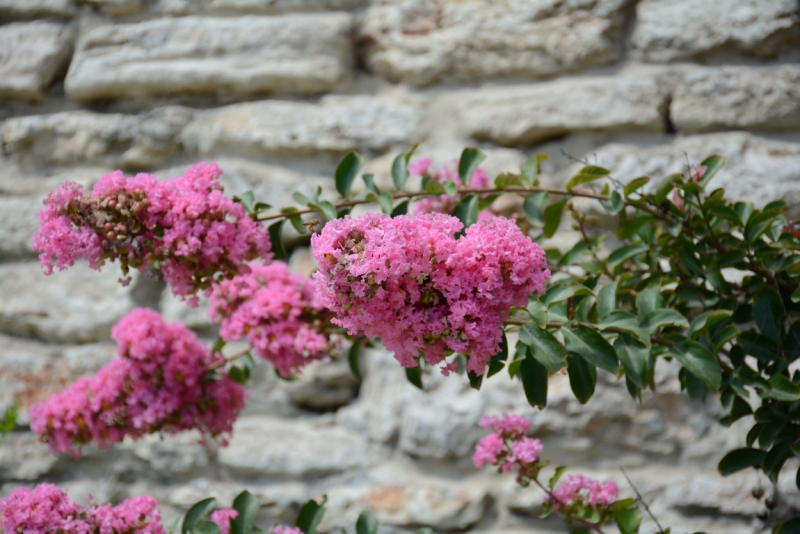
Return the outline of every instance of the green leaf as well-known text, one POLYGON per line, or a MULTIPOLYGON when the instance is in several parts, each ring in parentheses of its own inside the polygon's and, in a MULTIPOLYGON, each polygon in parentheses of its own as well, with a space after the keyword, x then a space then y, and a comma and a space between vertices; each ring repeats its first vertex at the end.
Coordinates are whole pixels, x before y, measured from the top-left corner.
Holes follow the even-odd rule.
POLYGON ((674 188, 676 183, 680 183, 683 178, 682 174, 676 173, 667 176, 660 184, 655 194, 654 198, 656 205, 660 207, 667 198, 674 188))
POLYGON ((19 412, 19 405, 17 402, 6 408, 0 421, 0 437, 12 431, 16 428, 16 424, 19 412))
POLYGON ((393 204, 394 200, 391 194, 383 190, 378 196, 378 200, 381 206, 383 213, 388 214, 392 213, 393 209, 393 204))
POLYGON ((237 201, 242 204, 248 214, 254 213, 255 209, 255 202, 253 192, 249 190, 238 196, 234 197, 234 201, 237 201))
POLYGON ((471 389, 480 390, 483 381, 483 377, 484 377, 483 373, 479 374, 476 374, 471 371, 468 371, 467 374, 471 389))
POLYGON ((578 354, 594 366, 599 367, 609 372, 616 372, 618 365, 618 360, 616 352, 612 346, 596 331, 584 325, 580 325, 574 329, 569 325, 565 325, 560 331, 564 338, 567 351, 578 354))
POLYGON ((402 191, 404 188, 409 175, 407 166, 408 162, 407 154, 399 154, 393 161, 391 171, 393 182, 398 191, 402 191))
POLYGON ((631 334, 647 347, 651 345, 650 335, 644 328, 640 327, 638 318, 630 312, 619 310, 615 310, 597 323, 597 327, 601 330, 621 329, 631 334))
POLYGON ((526 184, 523 183, 523 176, 513 173, 505 172, 496 177, 495 182, 495 187, 498 189, 502 189, 510 187, 522 187, 526 184))
POLYGON ((468 195, 461 200, 456 206, 453 211, 453 216, 457 217, 464 225, 466 229, 477 221, 478 213, 478 197, 475 195, 468 195))
POLYGON ((762 396, 765 398, 769 398, 781 401, 792 402, 800 399, 800 388, 784 375, 780 374, 774 374, 769 378, 769 382, 771 389, 765 392, 762 396))
POLYGON ((538 155, 528 158, 521 167, 522 175, 527 178, 527 186, 531 186, 537 178, 539 172, 540 164, 548 159, 547 154, 536 154, 538 155))
POLYGON ((477 148, 469 147, 463 150, 460 158, 458 172, 462 183, 467 187, 470 183, 473 175, 480 164, 487 156, 477 148))
POLYGON ((360 369, 360 351, 364 342, 366 341, 366 337, 360 337, 354 340, 348 352, 348 363, 352 374, 357 381, 362 382, 362 375, 360 369))
POLYGON ((717 392, 721 386, 722 378, 720 366, 710 351, 700 344, 692 341, 686 341, 680 343, 670 349, 670 355, 674 356, 681 364, 688 371, 714 392, 717 392))
POLYGON ((600 203, 609 214, 613 215, 617 215, 621 211, 624 206, 624 203, 622 197, 618 191, 612 191, 608 199, 599 201, 600 203))
POLYGON ((436 179, 430 179, 432 180, 427 180, 424 186, 423 191, 427 193, 438 195, 447 193, 443 184, 439 183, 436 179))
POLYGON ((564 367, 566 360, 566 353, 564 348, 550 332, 535 325, 530 324, 526 324, 521 327, 519 334, 520 340, 531 348, 533 357, 537 360, 551 373, 555 373, 564 367))
POLYGON ((646 388, 646 383, 647 363, 650 350, 629 334, 622 334, 615 339, 614 347, 627 377, 640 388, 646 388))
POLYGON ((184 517, 181 528, 181 534, 186 534, 192 531, 195 527, 199 520, 214 510, 215 502, 215 498, 207 498, 196 503, 188 510, 184 517))
POLYGON ((391 213, 391 217, 395 217, 406 214, 408 213, 409 200, 404 200, 395 206, 391 213))
POLYGON ((442 186, 445 190, 446 193, 451 196, 455 196, 458 192, 458 188, 456 184, 451 180, 446 180, 442 185, 442 186))
POLYGON ((776 343, 765 336, 757 334, 755 331, 748 331, 740 334, 738 340, 746 353, 765 363, 769 363, 779 357, 779 349, 776 343))
POLYGON ((556 203, 551 204, 546 207, 543 212, 543 219, 544 225, 543 232, 546 238, 550 238, 555 234, 560 224, 563 212, 568 200, 566 198, 556 203))
POLYGON ((758 449, 750 448, 742 448, 728 452, 718 464, 718 470, 722 476, 728 476, 743 469, 760 465, 766 456, 766 452, 758 449))
POLYGON ((406 375, 409 382, 418 388, 424 390, 422 379, 422 369, 420 363, 415 367, 409 367, 405 368, 406 375))
POLYGON ((687 336, 694 341, 703 335, 702 334, 717 324, 730 318, 733 312, 729 310, 715 310, 711 311, 705 312, 698 316, 692 323, 687 336))
POLYGON ((422 527, 424 528, 420 528, 415 531, 415 534, 434 534, 433 530, 431 528, 427 527, 422 527))
POLYGON ((566 190, 571 190, 575 187, 582 184, 594 181, 609 175, 610 171, 604 168, 596 166, 586 166, 579 171, 575 176, 570 179, 566 186, 566 190))
POLYGON ((597 308, 598 314, 601 319, 605 317, 615 310, 617 306, 616 301, 616 296, 619 280, 617 280, 602 287, 598 293, 598 297, 597 308))
POLYGON ((488 370, 486 376, 488 378, 492 377, 503 369, 504 363, 508 357, 508 341, 505 332, 503 332, 499 350, 491 359, 488 365, 488 370))
POLYGON ((567 357, 568 365, 568 373, 571 389, 581 404, 585 404, 594 394, 597 377, 595 366, 591 365, 583 358, 569 352, 567 357))
POLYGON ((205 519, 201 519, 196 525, 192 532, 195 534, 221 534, 220 527, 215 523, 209 520, 205 519))
POLYGON ((666 308, 659 308, 645 315, 640 325, 643 328, 652 333, 656 332, 660 328, 666 326, 673 326, 688 329, 690 326, 686 318, 680 313, 674 310, 666 308))
POLYGON ((634 257, 648 251, 651 247, 647 244, 637 244, 635 245, 631 245, 619 248, 609 255, 607 262, 608 266, 613 269, 634 257))
POLYGON ((568 469, 568 466, 557 466, 554 473, 549 480, 549 488, 552 490, 555 486, 559 480, 568 469))
POLYGON ((631 508, 621 512, 616 515, 615 520, 619 528, 621 534, 638 534, 641 522, 638 508, 631 508))
POLYGON ((248 380, 248 376, 246 376, 245 371, 240 367, 236 366, 232 366, 228 371, 228 377, 234 381, 240 384, 246 384, 248 380))
POLYGON ((362 180, 363 180, 368 191, 370 191, 377 195, 380 191, 374 182, 374 174, 362 174, 362 180))
POLYGON ((236 497, 233 502, 233 507, 238 513, 237 517, 231 522, 231 534, 250 534, 255 521, 255 518, 260 507, 260 504, 257 498, 249 492, 245 490, 236 497))
POLYGON ((271 249, 274 255, 274 259, 280 260, 286 258, 286 254, 282 239, 282 229, 286 219, 281 219, 268 227, 268 229, 271 245, 271 249))
POLYGON ((726 161, 724 157, 718 156, 710 156, 702 161, 700 165, 705 166, 706 170, 700 181, 700 186, 705 187, 726 161))
POLYGON ((753 305, 753 318, 760 333, 766 336, 777 343, 779 343, 783 336, 783 326, 784 320, 783 305, 780 297, 776 291, 769 287, 765 287, 756 293, 753 305))
POLYGON ((324 200, 317 203, 313 209, 317 209, 324 215, 327 220, 333 220, 337 218, 337 211, 335 206, 329 201, 324 200))
POLYGON ((660 284, 654 284, 639 292, 636 298, 637 310, 640 320, 644 319, 645 316, 659 308, 662 300, 660 292, 661 290, 660 284))
POLYGON ((335 173, 335 180, 336 188, 342 197, 348 198, 350 193, 351 188, 359 172, 363 166, 364 162, 363 158, 355 152, 349 152, 340 162, 337 166, 335 173))
POLYGON ((303 221, 300 215, 290 215, 288 218, 290 222, 296 231, 300 234, 305 234, 307 230, 303 223, 303 221))
POLYGON ((324 515, 325 511, 324 505, 327 499, 323 496, 323 500, 321 504, 319 504, 314 500, 310 500, 303 505, 297 517, 296 526, 302 530, 304 534, 316 534, 316 530, 324 515))
POLYGON ((632 180, 627 184, 625 186, 623 191, 625 198, 628 198, 630 195, 650 182, 650 178, 645 176, 641 176, 643 177, 638 177, 632 180))
POLYGON ((377 534, 378 530, 378 521, 370 512, 366 511, 360 514, 356 523, 356 534, 377 534))
POLYGON ((519 374, 527 400, 531 406, 545 407, 547 402, 547 393, 549 376, 546 369, 540 362, 531 356, 529 348, 524 358, 520 363, 519 374))

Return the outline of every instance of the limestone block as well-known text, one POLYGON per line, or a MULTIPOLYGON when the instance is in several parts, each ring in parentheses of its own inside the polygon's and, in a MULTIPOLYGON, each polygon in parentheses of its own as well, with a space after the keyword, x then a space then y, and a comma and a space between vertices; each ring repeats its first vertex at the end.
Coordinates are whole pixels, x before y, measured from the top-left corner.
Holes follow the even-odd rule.
POLYGON ((45 277, 36 261, 0 264, 0 331, 10 334, 35 337, 51 342, 74 343, 89 342, 107 339, 112 326, 134 306, 130 287, 123 287, 118 281, 120 273, 116 265, 109 265, 97 272, 80 263, 67 270, 45 277))
POLYGON ((800 195, 800 144, 770 139, 743 132, 732 132, 679 137, 672 143, 647 147, 625 144, 610 144, 595 151, 597 164, 611 169, 614 177, 624 183, 636 177, 644 175, 654 178, 648 187, 655 188, 666 175, 684 170, 687 160, 696 165, 706 157, 713 154, 724 156, 727 160, 725 165, 715 176, 709 184, 710 189, 725 188, 727 198, 752 202, 760 207, 773 200, 783 199, 790 204, 790 216, 796 216, 800 195))
POLYGON ((44 21, 36 21, 25 23, 12 23, 0 27, 0 99, 9 98, 16 98, 38 100, 43 98, 56 76, 63 71, 69 59, 72 46, 72 32, 69 27, 59 23, 44 21))
POLYGON ((45 16, 55 16, 59 17, 70 18, 76 14, 76 8, 74 0, 0 0, 0 18, 23 19, 45 16))
POLYGON ((0 154, 0 167, 4 169, 0 177, 0 195, 5 195, 18 197, 35 196, 42 198, 55 188, 66 181, 73 181, 90 188, 100 177, 108 172, 108 167, 83 167, 27 170, 22 168, 16 163, 12 162, 12 157, 4 157, 0 154))
POLYGON ((234 426, 234 432, 229 446, 219 451, 219 463, 234 472, 253 477, 258 475, 300 477, 315 476, 367 468, 372 464, 374 456, 367 443, 361 436, 338 427, 315 425, 313 421, 299 419, 287 420, 264 417, 241 417, 234 426))
POLYGON ((4 437, 0 444, 0 480, 34 481, 50 473, 58 463, 57 457, 51 454, 46 446, 38 442, 35 435, 31 433, 15 432, 4 437))
POLYGON ((741 54, 763 58, 771 57, 797 48, 799 23, 796 0, 716 0, 711 2, 690 0, 643 0, 636 5, 636 24, 632 38, 633 51, 647 61, 664 62, 721 54, 741 54))
POLYGON ((135 14, 141 10, 142 6, 142 0, 84 0, 90 4, 99 8, 103 13, 114 16, 123 16, 135 14))
POLYGON ((558 2, 551 0, 472 0, 431 2, 423 0, 378 0, 367 9, 360 30, 360 37, 366 48, 366 59, 369 67, 384 78, 420 86, 445 81, 469 82, 495 78, 524 78, 553 75, 611 63, 619 57, 618 48, 627 0, 602 0, 594 2, 558 2))
POLYGON ((174 15, 183 15, 209 13, 252 14, 270 14, 296 12, 354 9, 368 3, 369 0, 271 0, 267 1, 261 0, 159 0, 157 7, 162 13, 174 15))
POLYGON ((210 18, 185 17, 99 27, 81 37, 65 82, 65 90, 69 97, 80 101, 104 98, 136 97, 146 98, 152 95, 198 93, 230 97, 271 92, 310 94, 328 91, 338 86, 348 74, 351 51, 349 36, 351 21, 349 14, 289 15, 274 17, 210 18))
POLYGON ((51 384, 63 382, 59 380, 61 373, 55 370, 55 361, 57 349, 44 343, 0 335, 0 388, 0 413, 17 401, 25 408, 32 403, 42 400, 53 391, 51 384), (39 391, 44 388, 47 392, 39 391))
POLYGON ((298 155, 317 152, 343 152, 359 149, 383 149, 398 144, 409 145, 419 140, 422 109, 416 102, 401 101, 378 97, 356 96, 326 96, 317 104, 274 100, 230 105, 211 111, 198 113, 195 119, 183 132, 182 139, 187 149, 198 151, 202 154, 218 152, 248 153, 260 155, 291 154, 298 155))
POLYGON ((331 411, 346 405, 355 398, 358 392, 358 383, 350 371, 346 360, 340 359, 329 362, 313 362, 303 368, 296 380, 286 382, 284 386, 287 390, 289 399, 299 407, 319 411, 331 411))
POLYGON ((676 89, 671 106, 671 118, 678 131, 688 133, 727 129, 750 129, 795 130, 800 129, 800 67, 793 65, 776 67, 757 68, 749 67, 724 67, 693 70, 687 73, 676 89))
POLYGON ((51 165, 67 165, 79 163, 101 164, 110 167, 124 167, 138 169, 151 169, 179 150, 178 135, 191 119, 193 112, 187 108, 171 106, 157 109, 140 115, 103 114, 80 110, 7 119, 0 127, 0 148, 25 170, 51 165))
POLYGON ((462 124, 473 137, 497 142, 506 145, 534 143, 580 131, 638 131, 657 132, 666 129, 663 114, 667 96, 666 89, 654 76, 643 74, 620 76, 571 78, 527 86, 499 87, 468 93, 459 107, 462 124))
POLYGON ((124 443, 122 447, 133 450, 134 456, 146 462, 156 477, 169 480, 190 476, 208 469, 210 461, 209 452, 205 446, 200 443, 201 439, 199 432, 191 431, 173 435, 148 435, 137 441, 124 443))
POLYGON ((30 256, 34 254, 31 244, 31 239, 39 225, 37 214, 39 210, 43 208, 42 198, 37 196, 13 197, 2 197, 0 199, 0 258, 4 259, 30 256))

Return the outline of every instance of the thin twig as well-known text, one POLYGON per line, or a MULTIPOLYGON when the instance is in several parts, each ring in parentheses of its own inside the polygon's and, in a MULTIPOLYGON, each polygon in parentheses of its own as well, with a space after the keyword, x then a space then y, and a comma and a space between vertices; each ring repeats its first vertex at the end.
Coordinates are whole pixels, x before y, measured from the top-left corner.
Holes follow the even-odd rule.
POLYGON ((212 361, 206 368, 206 370, 211 371, 223 367, 228 363, 234 361, 250 352, 253 348, 249 347, 229 356, 222 355, 222 358, 212 361))
POLYGON ((615 279, 614 274, 610 272, 606 263, 600 260, 586 232, 584 225, 585 221, 577 211, 572 208, 570 209, 575 213, 581 235, 582 235, 584 242, 589 250, 593 259, 598 263, 605 275, 613 281, 615 279))
POLYGON ((659 533, 662 534, 665 532, 661 525, 657 519, 653 514, 650 509, 647 503, 641 494, 632 482, 626 472, 624 468, 620 468, 623 474, 636 495, 638 500, 642 503, 646 511, 650 517, 656 524, 659 529, 659 533))

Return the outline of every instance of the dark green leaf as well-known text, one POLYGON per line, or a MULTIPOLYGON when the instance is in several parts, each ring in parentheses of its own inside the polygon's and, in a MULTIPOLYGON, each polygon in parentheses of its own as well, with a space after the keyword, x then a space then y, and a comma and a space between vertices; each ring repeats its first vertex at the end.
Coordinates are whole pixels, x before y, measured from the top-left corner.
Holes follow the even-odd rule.
POLYGON ((617 308, 616 299, 616 295, 619 282, 620 281, 617 280, 602 287, 598 293, 598 298, 597 309, 599 317, 602 319, 607 316, 617 308))
POLYGON ((766 453, 762 450, 751 448, 742 448, 728 452, 719 463, 718 470, 722 476, 727 476, 746 468, 760 465, 764 460, 766 453))
POLYGON ((788 378, 781 374, 774 374, 769 379, 770 389, 761 395, 765 398, 769 398, 782 401, 790 402, 800 400, 800 388, 788 378))
POLYGON ((476 148, 468 147, 463 150, 459 162, 458 172, 462 183, 466 186, 470 184, 473 174, 480 164, 486 157, 486 155, 476 148))
POLYGON ((207 498, 196 503, 188 510, 184 517, 181 528, 181 534, 186 534, 192 531, 200 519, 207 515, 214 509, 215 503, 215 498, 207 498))
POLYGON ((765 363, 771 362, 779 357, 779 347, 770 339, 753 331, 748 331, 740 334, 738 340, 741 345, 744 349, 746 353, 765 363))
POLYGON ((319 504, 314 500, 310 500, 303 505, 297 517, 296 526, 302 530, 304 534, 316 534, 316 530, 324 515, 325 511, 324 505, 327 499, 323 496, 323 500, 321 504, 319 504))
POLYGON ((646 388, 646 381, 647 363, 650 350, 629 334, 622 334, 615 339, 614 347, 625 371, 627 377, 640 388, 646 388))
POLYGON ((650 182, 650 178, 645 176, 637 177, 624 186, 624 195, 627 199, 630 195, 650 182))
POLYGON ((800 518, 793 518, 783 523, 774 529, 773 534, 800 534, 800 518))
POLYGON ((392 213, 393 209, 393 204, 394 200, 391 194, 385 191, 378 194, 378 199, 382 209, 383 213, 388 214, 392 213))
POLYGON ((482 374, 479 375, 472 372, 473 371, 468 371, 467 373, 470 385, 470 387, 476 390, 480 390, 482 383, 484 375, 482 374))
POLYGON ((391 213, 391 217, 398 217, 396 216, 407 214, 409 204, 409 200, 404 200, 395 206, 391 213))
POLYGON ((661 307, 662 301, 660 292, 661 290, 660 284, 654 284, 639 292, 636 298, 637 310, 640 320, 643 320, 645 316, 661 307))
POLYGON ((405 370, 408 381, 415 386, 420 389, 424 389, 422 379, 422 369, 420 364, 415 367, 407 367, 405 370))
POLYGON ((274 259, 280 260, 285 258, 286 254, 282 240, 282 229, 286 219, 281 219, 268 227, 271 245, 271 249, 274 255, 274 259))
POLYGON ((380 191, 374 182, 374 174, 362 174, 362 178, 368 191, 370 191, 377 195, 380 191))
POLYGON ((762 469, 768 476, 773 483, 777 482, 779 473, 786 461, 791 454, 791 449, 792 441, 784 439, 775 443, 771 449, 766 454, 762 463, 762 469))
POLYGON ((641 522, 638 508, 630 508, 619 513, 615 516, 615 520, 619 528, 621 534, 638 534, 641 522))
POLYGON ((710 156, 702 161, 700 165, 706 167, 705 173, 703 175, 700 180, 700 185, 705 187, 726 161, 724 157, 718 156, 710 156))
POLYGON ((336 188, 342 197, 348 198, 350 193, 351 188, 356 178, 364 163, 363 158, 355 152, 349 152, 340 162, 337 166, 335 173, 335 180, 336 188))
POLYGON ((233 507, 238 513, 237 517, 231 522, 231 534, 250 534, 255 521, 255 518, 260 507, 260 504, 257 498, 249 492, 245 490, 236 497, 233 502, 233 507))
POLYGON ((607 262, 609 267, 613 269, 634 257, 647 251, 650 249, 650 245, 644 244, 639 244, 635 245, 631 245, 619 248, 609 255, 607 262))
POLYGON ((571 389, 581 404, 585 404, 594 394, 597 377, 595 366, 591 365, 583 358, 569 352, 567 357, 568 365, 568 373, 571 389))
POLYGON ((486 376, 488 378, 492 377, 503 369, 504 363, 508 357, 508 341, 505 332, 503 332, 499 351, 491 359, 488 365, 488 370, 486 376))
POLYGON ((478 198, 474 195, 468 195, 461 200, 456 206, 453 211, 453 216, 457 217, 462 223, 466 229, 477 221, 478 213, 478 198))
POLYGON ((521 362, 519 369, 519 374, 527 400, 531 406, 545 407, 547 402, 548 374, 546 368, 530 354, 530 349, 528 349, 527 354, 521 362))
POLYGON ((355 379, 360 382, 362 381, 362 375, 360 369, 360 351, 363 344, 367 339, 363 337, 360 337, 354 340, 348 352, 348 361, 351 372, 355 379))
POLYGON ((531 324, 526 324, 521 327, 519 335, 521 341, 530 347, 534 358, 540 362, 551 373, 555 373, 564 367, 565 363, 566 355, 564 348, 552 334, 546 330, 531 324))
POLYGON ((356 534, 377 534, 378 530, 378 520, 369 512, 365 511, 360 514, 356 523, 356 534))
POLYGON ((543 233, 548 238, 552 237, 556 232, 561 221, 562 215, 568 199, 564 199, 556 203, 548 205, 543 212, 543 220, 544 224, 543 233))
POLYGON ((405 154, 399 154, 393 161, 391 171, 393 182, 398 191, 402 191, 404 188, 409 175, 407 167, 408 159, 405 154))
POLYGON ((615 373, 618 367, 618 361, 616 352, 612 346, 596 331, 586 326, 581 325, 574 329, 567 324, 560 330, 564 338, 567 350, 581 356, 594 366, 599 367, 607 371, 615 373))
POLYGON ((549 480, 549 488, 552 490, 563 475, 569 468, 566 466, 557 466, 554 473, 549 480))
POLYGON ((609 214, 613 215, 617 215, 621 211, 624 206, 624 203, 622 197, 618 191, 612 191, 610 195, 608 200, 600 200, 599 202, 609 214))
POLYGON ((695 340, 699 338, 704 333, 717 324, 730 318, 733 312, 729 310, 715 310, 702 313, 696 318, 692 322, 691 326, 688 333, 689 338, 695 340))
POLYGON ((241 367, 235 366, 231 366, 227 373, 229 378, 236 382, 240 384, 246 384, 248 380, 248 376, 246 376, 245 371, 241 367))
POLYGON ((778 343, 783 336, 783 324, 784 320, 783 307, 780 297, 776 291, 768 286, 760 290, 755 296, 755 300, 753 304, 753 317, 759 332, 777 343, 778 343))
POLYGON ((221 534, 220 527, 215 523, 209 520, 205 519, 201 519, 196 525, 192 531, 195 534, 221 534))
POLYGON ((582 184, 594 181, 609 175, 610 171, 604 168, 596 166, 586 166, 580 170, 577 174, 570 179, 566 186, 566 190, 571 190, 575 187, 582 184))
POLYGON ((623 330, 631 334, 635 337, 648 348, 651 344, 649 332, 640 326, 638 318, 630 312, 619 310, 615 310, 597 323, 597 327, 601 330, 605 331, 612 330, 623 330))
POLYGON ((686 318, 680 313, 674 310, 666 308, 659 308, 645 315, 640 326, 652 333, 656 332, 660 328, 666 326, 674 326, 682 328, 689 328, 689 324, 686 318))
POLYGON ((702 345, 698 343, 690 341, 686 341, 681 343, 670 349, 670 354, 676 358, 685 368, 714 392, 718 391, 721 385, 722 376, 720 366, 712 354, 702 345))
POLYGON ((290 215, 288 218, 290 222, 296 231, 301 235, 306 233, 306 228, 303 223, 303 221, 300 215, 290 215))

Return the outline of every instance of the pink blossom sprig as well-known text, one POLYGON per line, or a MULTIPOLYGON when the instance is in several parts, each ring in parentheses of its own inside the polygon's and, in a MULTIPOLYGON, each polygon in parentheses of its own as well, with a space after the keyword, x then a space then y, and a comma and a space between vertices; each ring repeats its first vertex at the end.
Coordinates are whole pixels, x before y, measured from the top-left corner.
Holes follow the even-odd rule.
POLYGON ((39 212, 40 226, 33 238, 33 248, 40 253, 40 263, 46 274, 51 274, 54 267, 63 270, 73 265, 77 259, 86 259, 92 268, 98 269, 107 261, 118 261, 125 276, 132 268, 148 274, 160 272, 176 296, 184 297, 194 306, 197 302, 197 293, 208 290, 214 283, 248 270, 246 262, 271 259, 268 231, 248 215, 242 206, 224 195, 219 179, 223 171, 214 163, 198 163, 189 168, 183 176, 159 182, 154 176, 142 173, 126 179, 120 170, 101 177, 90 193, 85 193, 80 185, 69 181, 51 192, 44 201, 45 208, 39 212))
POLYGON ((578 474, 570 474, 553 492, 549 500, 556 509, 563 510, 576 507, 604 507, 612 503, 618 496, 618 488, 615 482, 609 481, 603 484, 592 478, 578 474))
MULTIPOLYGON (((347 217, 329 222, 320 234, 312 236, 312 251, 321 268, 314 276, 324 305, 335 313, 334 323, 346 328, 350 334, 378 337, 404 367, 416 367, 420 356, 432 365, 438 365, 454 352, 466 355, 468 371, 482 375, 491 357, 499 351, 503 325, 513 306, 525 305, 530 292, 543 293, 549 276, 543 251, 519 230, 513 221, 500 217, 491 217, 471 226, 459 240, 454 237, 463 227, 457 218, 443 214, 406 215, 393 218, 383 214, 367 214, 357 219, 347 217)), ((445 362, 445 373, 452 367, 445 362)))
POLYGON ((273 534, 303 534, 303 531, 298 527, 294 527, 283 525, 276 525, 269 530, 273 534))
POLYGON ((225 438, 232 430, 232 425, 244 406, 246 391, 237 382, 206 369, 222 357, 211 353, 209 347, 198 341, 195 334, 179 323, 166 323, 156 311, 145 309, 136 309, 123 318, 112 330, 112 337, 118 344, 118 358, 103 366, 95 376, 81 378, 66 390, 30 408, 31 428, 54 453, 67 452, 77 456, 82 446, 94 441, 100 448, 107 448, 129 436, 134 439, 160 431, 173 433, 196 428, 205 436, 225 438))
POLYGON ((116 506, 109 505, 84 507, 70 501, 64 492, 52 484, 43 483, 31 490, 25 487, 18 488, 5 498, 0 499, 0 531, 10 533, 40 533, 101 534, 165 534, 156 500, 148 495, 128 499, 116 506))
MULTIPOLYGON (((448 181, 453 181, 458 188, 463 185, 457 170, 443 164, 439 169, 432 168, 432 158, 422 158, 409 165, 408 170, 410 175, 423 177, 428 176, 442 184, 448 181)), ((441 193, 438 197, 423 198, 415 203, 415 214, 436 213, 442 213, 451 214, 457 203, 457 197, 441 193)), ((470 180, 470 188, 486 188, 490 185, 488 175, 482 167, 477 167, 470 180)), ((490 216, 490 211, 481 212, 481 217, 490 216)), ((458 161, 454 160, 455 169, 458 167, 458 161)))
POLYGON ((339 349, 340 339, 326 330, 332 315, 324 306, 313 282, 310 278, 291 273, 285 263, 276 262, 266 266, 252 264, 250 273, 239 275, 216 286, 210 296, 211 305, 209 312, 211 319, 221 325, 220 336, 227 341, 235 341, 245 337, 259 356, 273 363, 280 374, 286 377, 313 360, 326 360, 339 349))
POLYGON ((236 509, 226 508, 224 509, 219 509, 212 512, 210 517, 212 522, 216 523, 219 526, 220 534, 230 534, 231 530, 231 521, 237 518, 239 513, 236 509))

